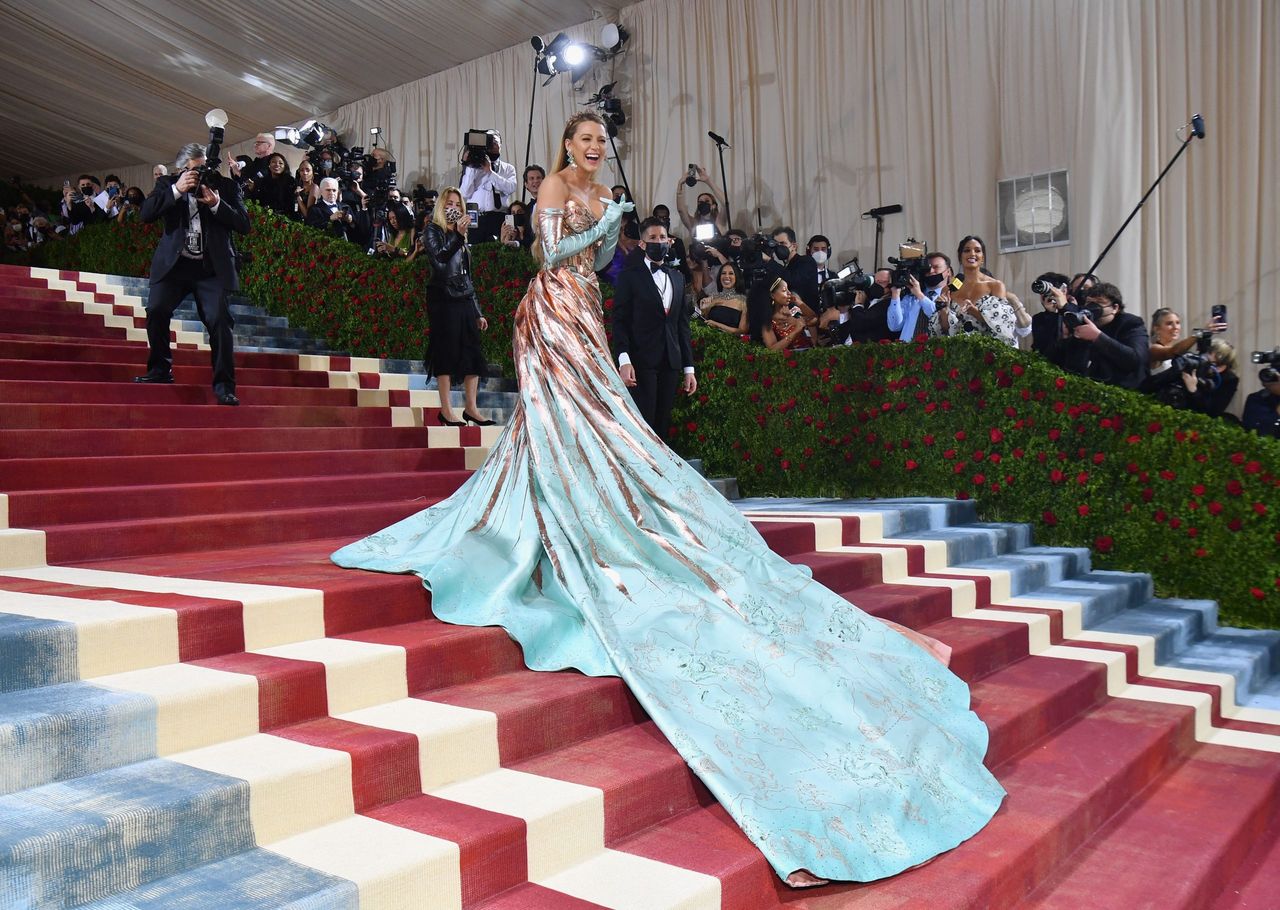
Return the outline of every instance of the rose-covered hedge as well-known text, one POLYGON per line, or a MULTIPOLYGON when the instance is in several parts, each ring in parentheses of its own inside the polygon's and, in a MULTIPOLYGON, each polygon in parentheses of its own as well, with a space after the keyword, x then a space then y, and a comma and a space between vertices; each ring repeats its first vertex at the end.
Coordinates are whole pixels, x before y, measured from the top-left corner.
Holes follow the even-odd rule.
POLYGON ((699 394, 678 406, 672 443, 684 454, 702 458, 711 474, 736 476, 746 495, 933 496, 976 498, 984 519, 1032 523, 1042 544, 1090 545, 1098 567, 1151 572, 1160 595, 1218 599, 1226 622, 1257 627, 1280 627, 1280 444, 1219 420, 1158 405, 1145 396, 1063 373, 1037 357, 979 337, 870 345, 780 355, 715 332, 699 330, 695 341, 702 358, 699 394))
MULTIPOLYGON (((360 249, 250 204, 252 233, 236 240, 240 249, 250 254, 251 261, 242 268, 242 294, 275 315, 287 316, 293 326, 303 328, 335 348, 359 356, 422 359, 429 332, 425 314, 425 286, 431 273, 425 260, 391 261, 366 256, 360 249)), ((159 226, 132 222, 122 226, 114 222, 86 227, 71 238, 49 242, 27 255, 9 257, 4 261, 28 265, 145 277, 160 233, 159 226)), ((480 245, 473 250, 473 271, 482 309, 491 325, 483 337, 486 359, 508 376, 512 376, 511 333, 514 312, 537 266, 526 252, 493 245, 480 245)))

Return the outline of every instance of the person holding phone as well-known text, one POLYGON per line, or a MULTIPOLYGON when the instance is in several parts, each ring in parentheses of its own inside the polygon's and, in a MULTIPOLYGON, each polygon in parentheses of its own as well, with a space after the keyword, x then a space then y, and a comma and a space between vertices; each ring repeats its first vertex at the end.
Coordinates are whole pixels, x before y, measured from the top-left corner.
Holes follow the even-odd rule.
POLYGON ((494 423, 479 416, 477 407, 478 377, 488 372, 479 335, 489 327, 479 308, 470 273, 470 256, 467 239, 471 224, 459 188, 450 186, 442 189, 432 216, 422 235, 422 247, 430 261, 432 274, 426 293, 430 331, 424 363, 430 376, 436 376, 440 399, 439 423, 449 426, 462 426, 469 422, 479 426, 488 426, 494 423), (450 398, 452 383, 456 376, 462 376, 465 402, 461 420, 457 419, 450 398))
MULTIPOLYGON (((1169 308, 1159 308, 1152 314, 1150 333, 1150 372, 1153 376, 1169 368, 1173 359, 1191 351, 1196 347, 1202 333, 1194 332, 1184 338, 1182 332, 1182 318, 1177 312, 1169 308)), ((1225 305, 1216 305, 1212 308, 1210 321, 1203 331, 1216 334, 1226 331, 1229 327, 1226 317, 1227 310, 1225 305)))
POLYGON ((500 239, 503 244, 512 248, 522 248, 528 250, 532 244, 532 232, 529 228, 529 217, 526 205, 520 201, 516 200, 511 202, 500 235, 500 239))

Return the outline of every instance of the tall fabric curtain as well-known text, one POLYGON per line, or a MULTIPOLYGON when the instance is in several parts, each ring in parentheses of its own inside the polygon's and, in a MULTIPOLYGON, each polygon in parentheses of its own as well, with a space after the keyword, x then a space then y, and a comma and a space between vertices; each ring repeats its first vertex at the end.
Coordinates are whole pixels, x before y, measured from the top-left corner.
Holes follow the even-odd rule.
MULTIPOLYGON (((1195 111, 1204 114, 1209 137, 1194 141, 1098 270, 1121 288, 1130 311, 1145 315, 1164 305, 1182 312, 1185 326, 1202 325, 1215 302, 1230 306, 1231 334, 1241 352, 1279 344, 1280 170, 1280 5, 1272 0, 721 0, 647 0, 625 9, 620 18, 632 36, 623 54, 573 83, 566 74, 543 86, 526 43, 341 107, 326 118, 352 142, 381 126, 399 163, 402 186, 456 184, 461 137, 468 128, 499 128, 505 157, 522 169, 533 91, 531 161, 546 165, 563 123, 602 83, 614 81, 628 118, 618 137, 618 151, 634 196, 642 206, 675 205, 676 182, 691 162, 704 165, 719 184, 719 166, 708 129, 725 136, 728 197, 736 227, 793 225, 803 241, 816 232, 832 238, 836 261, 871 263, 875 224, 859 215, 880 204, 902 203, 905 212, 885 220, 885 253, 910 235, 953 256, 962 235, 979 234, 988 242, 989 268, 1016 292, 1029 299, 1029 282, 1043 270, 1078 271, 1090 264, 1180 145, 1175 132, 1195 111), (1071 245, 1000 256, 997 247, 997 180, 1061 168, 1070 173, 1071 245)), ((568 29, 572 37, 597 43, 599 22, 568 29)), ((1252 370, 1242 369, 1242 393, 1258 387, 1252 370)), ((616 165, 605 179, 619 181, 616 165)))

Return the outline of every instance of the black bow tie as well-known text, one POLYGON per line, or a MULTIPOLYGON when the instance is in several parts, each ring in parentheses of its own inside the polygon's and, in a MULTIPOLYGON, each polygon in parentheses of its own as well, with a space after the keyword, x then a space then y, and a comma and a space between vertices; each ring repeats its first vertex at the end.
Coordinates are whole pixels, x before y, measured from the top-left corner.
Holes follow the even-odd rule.
POLYGON ((663 266, 661 263, 650 263, 651 273, 655 274, 662 270, 663 266))

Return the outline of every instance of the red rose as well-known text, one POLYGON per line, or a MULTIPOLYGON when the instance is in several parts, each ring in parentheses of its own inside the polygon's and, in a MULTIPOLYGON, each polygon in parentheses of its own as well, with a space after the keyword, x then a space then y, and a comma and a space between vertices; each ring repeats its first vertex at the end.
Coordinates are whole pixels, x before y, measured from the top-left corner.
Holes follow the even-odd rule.
POLYGON ((1004 438, 1003 432, 997 428, 991 428, 989 435, 990 439, 993 444, 1000 443, 1004 438))
POLYGON ((1064 472, 1057 468, 1056 468, 1051 471, 1050 476, 1051 481, 1055 484, 1061 483, 1065 478, 1064 472))
POLYGON ((1058 522, 1056 515, 1051 511, 1044 511, 1042 514, 1042 519, 1045 524, 1051 526, 1055 526, 1058 522))
POLYGON ((1089 478, 1089 474, 1086 472, 1080 472, 1076 478, 1076 482, 1080 485, 1084 485, 1088 482, 1089 478))
POLYGON ((932 435, 925 435, 922 439, 923 443, 928 446, 932 446, 935 440, 932 435))
POLYGON ((1203 496, 1206 490, 1205 486, 1202 484, 1197 484, 1192 487, 1192 491, 1193 495, 1198 496, 1203 496))
POLYGON ((1243 526, 1241 518, 1234 518, 1227 524, 1230 531, 1237 532, 1241 530, 1243 526))
POLYGON ((1096 466, 1102 464, 1105 460, 1105 453, 1099 452, 1094 454, 1093 458, 1093 462, 1096 466))
POLYGON ((1183 521, 1179 518, 1175 517, 1169 520, 1169 526, 1175 530, 1181 527, 1183 521))
POLYGON ((1251 587, 1250 592, 1255 599, 1262 600, 1265 598, 1265 593, 1262 589, 1255 587, 1251 587))
POLYGON ((907 471, 912 471, 916 470, 919 466, 917 462, 913 460, 909 459, 905 462, 905 467, 907 471))
POLYGON ((1252 507, 1254 512, 1258 515, 1265 515, 1267 512, 1267 506, 1263 503, 1259 502, 1255 502, 1252 507))
POLYGON ((1166 481, 1171 481, 1177 478, 1176 472, 1166 469, 1159 472, 1159 476, 1166 481))
POLYGON ((1054 382, 1055 388, 1059 390, 1065 389, 1066 383, 1065 379, 1062 377, 1057 377, 1054 382))
POLYGON ((1245 473, 1256 474, 1260 472, 1261 466, 1257 460, 1247 462, 1244 466, 1245 473))
POLYGON ((1243 492, 1242 484, 1237 480, 1234 479, 1227 482, 1226 487, 1226 491, 1233 496, 1240 496, 1243 492))
POLYGON ((1085 504, 1080 504, 1077 508, 1077 512, 1081 517, 1085 517, 1090 513, 1090 509, 1089 505, 1085 504))
POLYGON ((986 480, 985 475, 981 473, 973 475, 972 481, 975 486, 980 486, 984 484, 986 480))
POLYGON ((1114 542, 1113 538, 1109 536, 1102 536, 1095 539, 1094 544, 1095 548, 1101 553, 1108 553, 1112 550, 1114 542))
POLYGON ((1207 505, 1207 509, 1210 514, 1215 516, 1219 514, 1223 511, 1223 507, 1219 501, 1210 501, 1207 505))
POLYGON ((1126 441, 1130 444, 1135 444, 1141 441, 1140 437, 1136 435, 1131 435, 1126 438, 1126 441))
POLYGON ((1151 422, 1147 428, 1148 433, 1153 435, 1161 431, 1162 425, 1158 422, 1151 422))
POLYGON ((1202 558, 1207 556, 1207 551, 1202 546, 1194 551, 1194 555, 1197 557, 1202 558))
POLYGON ((1233 464, 1238 465, 1243 464, 1245 460, 1244 454, 1240 452, 1231 454, 1230 459, 1233 464))

